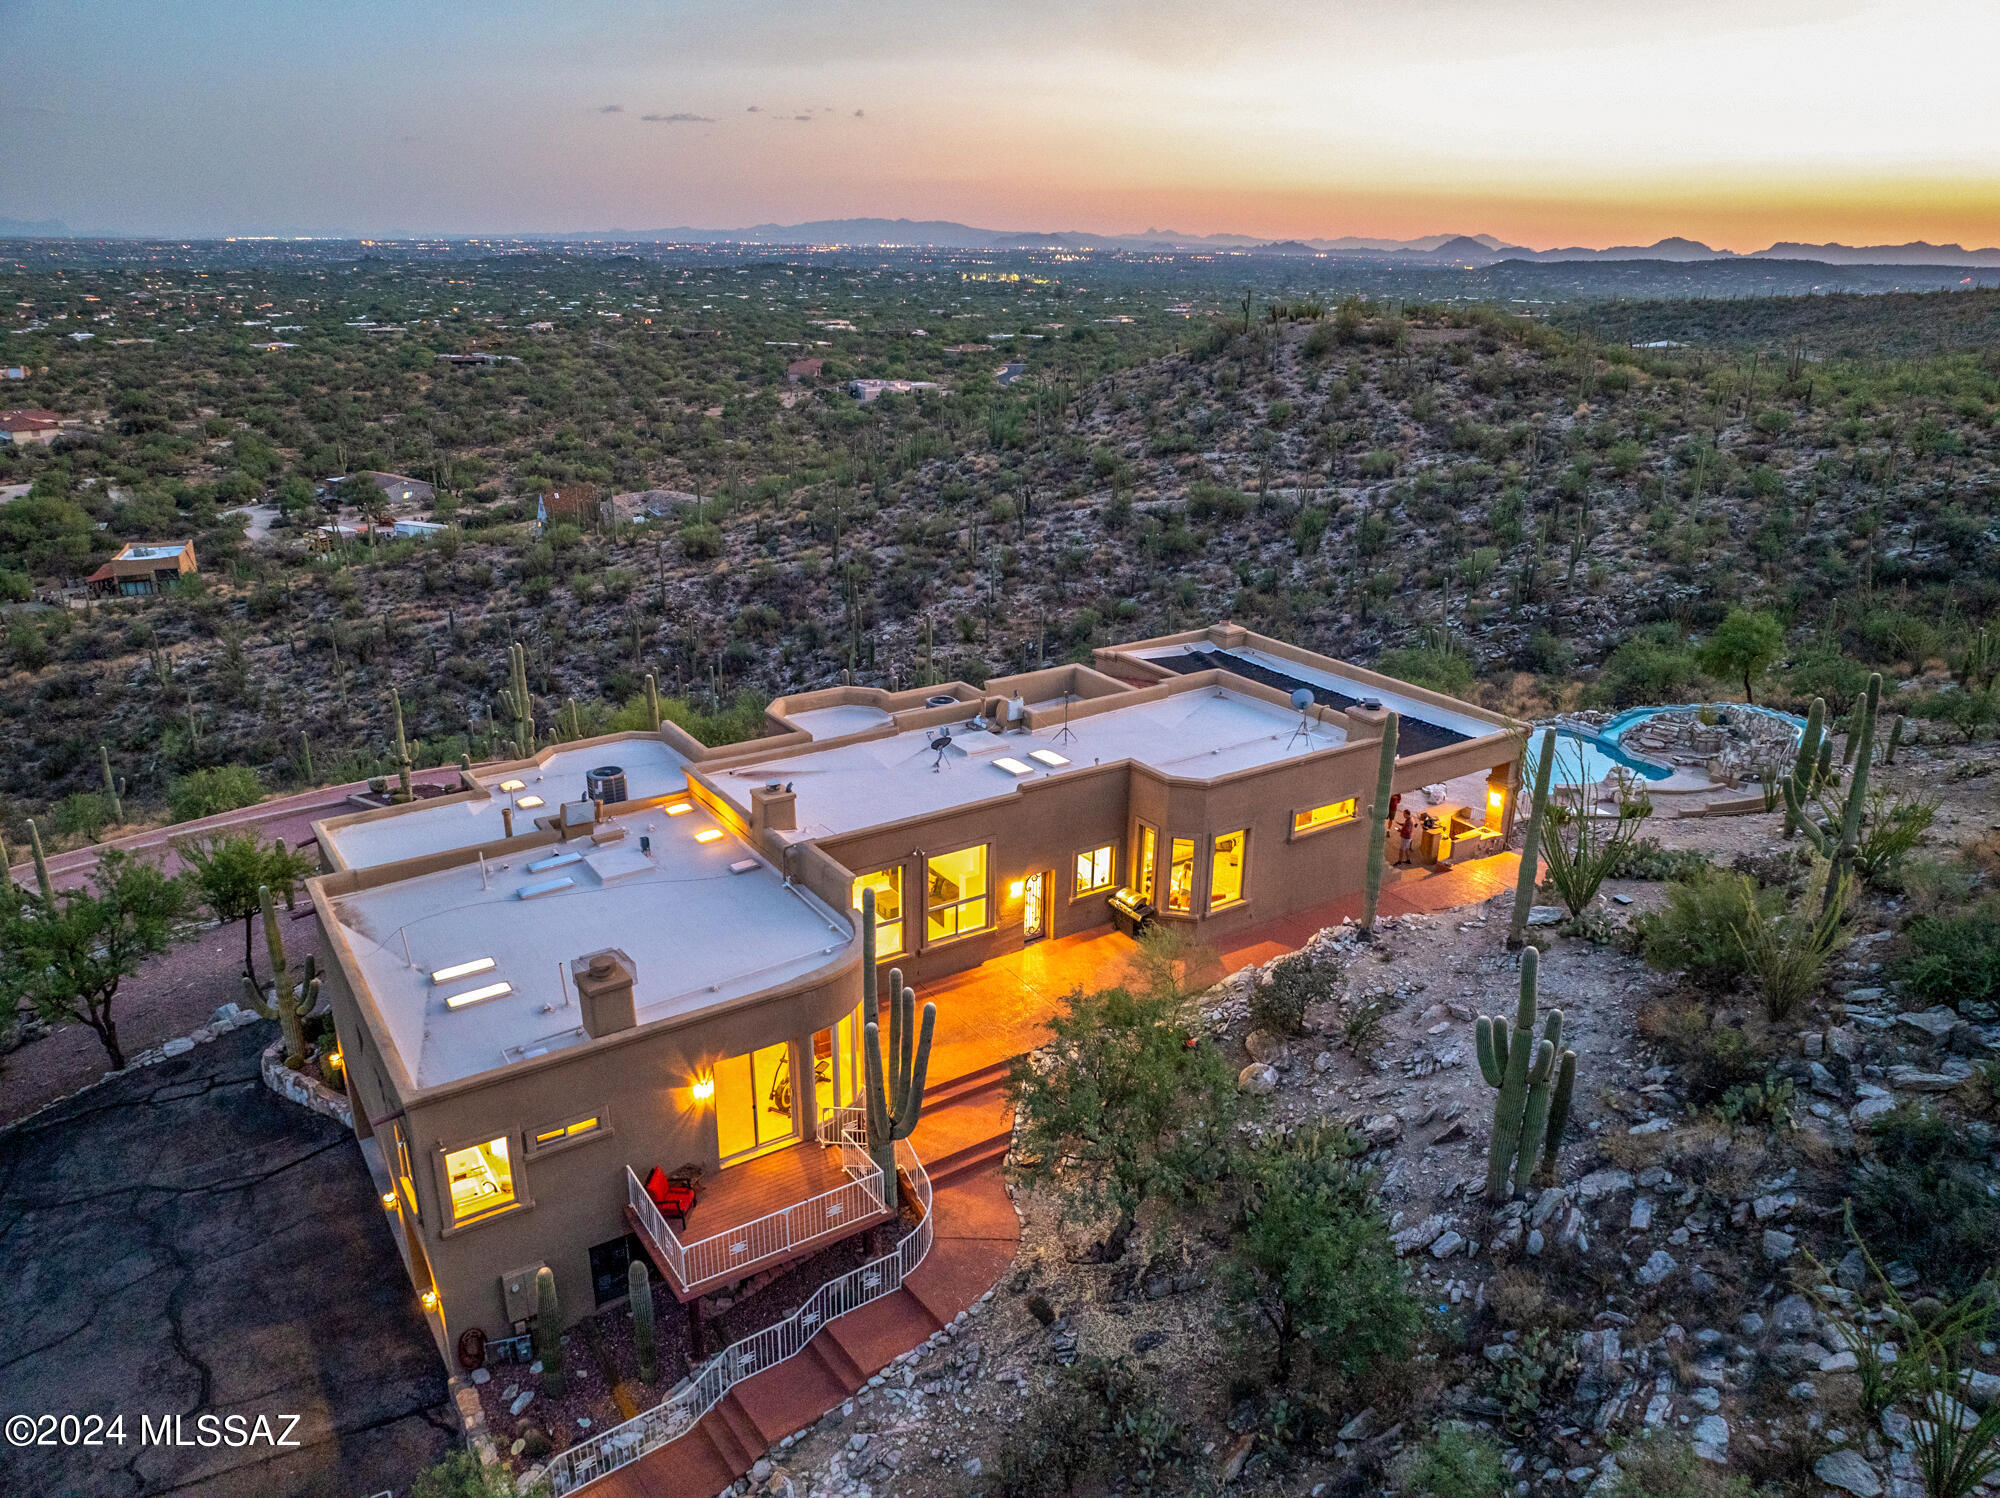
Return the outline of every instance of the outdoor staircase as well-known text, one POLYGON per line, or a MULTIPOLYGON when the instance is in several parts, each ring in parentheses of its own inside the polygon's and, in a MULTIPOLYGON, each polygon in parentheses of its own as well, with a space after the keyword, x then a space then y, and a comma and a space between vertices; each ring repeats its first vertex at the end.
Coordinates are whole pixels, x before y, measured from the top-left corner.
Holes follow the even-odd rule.
POLYGON ((1011 1063, 1003 1060, 950 1080, 926 1091, 923 1113, 910 1141, 928 1173, 934 1191, 981 1167, 1004 1159, 1012 1142, 1012 1114, 1004 1107, 1004 1096, 1011 1063))

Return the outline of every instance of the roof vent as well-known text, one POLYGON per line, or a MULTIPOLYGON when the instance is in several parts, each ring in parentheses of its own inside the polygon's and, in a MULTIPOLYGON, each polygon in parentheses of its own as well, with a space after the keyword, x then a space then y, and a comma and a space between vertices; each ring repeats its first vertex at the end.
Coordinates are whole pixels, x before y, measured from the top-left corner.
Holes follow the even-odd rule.
POLYGON ((571 965, 571 975, 577 991, 585 1030, 594 1038, 633 1028, 636 1024, 635 967, 630 957, 620 949, 605 949, 576 959, 571 965))

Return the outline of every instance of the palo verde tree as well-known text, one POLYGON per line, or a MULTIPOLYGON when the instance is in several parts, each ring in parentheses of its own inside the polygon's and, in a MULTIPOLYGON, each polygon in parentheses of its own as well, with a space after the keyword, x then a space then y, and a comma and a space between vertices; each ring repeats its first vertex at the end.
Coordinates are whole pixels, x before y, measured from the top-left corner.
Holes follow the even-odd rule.
POLYGON ((1142 1207, 1149 1201, 1203 1195, 1223 1177, 1229 1162, 1239 1099, 1229 1067, 1214 1046, 1191 1042, 1178 995, 1114 988, 1096 992, 1072 991, 1048 1023, 1055 1039, 1038 1054, 1014 1061, 1010 1085, 1022 1117, 1016 1175, 1028 1184, 1050 1184, 1084 1209, 1115 1212, 1115 1222, 1099 1253, 1107 1261, 1122 1257, 1142 1207))
POLYGON ((151 863, 139 861, 119 849, 101 852, 91 884, 30 897, 16 888, 0 906, 0 999, 10 1006, 28 1005, 49 1023, 80 1022, 97 1034, 113 1071, 127 1064, 117 1036, 115 1001, 122 980, 134 974, 143 960, 168 949, 175 924, 190 905, 186 885, 151 863))
POLYGON ((314 872, 313 860, 288 849, 282 839, 264 843, 254 831, 176 842, 177 851, 186 865, 194 897, 220 921, 241 921, 243 933, 243 972, 249 983, 256 984, 253 932, 260 910, 260 890, 267 887, 291 905, 298 883, 314 872))
POLYGON ((1716 676, 1742 680, 1746 702, 1754 704, 1754 683, 1778 657, 1784 642, 1783 627, 1776 617, 1761 611, 1732 609, 1701 648, 1699 657, 1704 669, 1716 676))

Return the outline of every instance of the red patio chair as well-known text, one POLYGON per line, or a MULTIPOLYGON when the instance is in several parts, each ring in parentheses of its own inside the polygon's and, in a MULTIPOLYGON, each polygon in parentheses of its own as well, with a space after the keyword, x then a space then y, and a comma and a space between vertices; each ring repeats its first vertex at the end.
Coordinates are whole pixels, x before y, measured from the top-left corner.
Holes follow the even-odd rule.
POLYGON ((678 1220, 682 1232, 687 1230, 687 1214, 697 1202, 697 1190, 692 1180, 682 1174, 670 1178, 660 1167, 654 1167, 644 1184, 647 1194, 664 1217, 678 1220))

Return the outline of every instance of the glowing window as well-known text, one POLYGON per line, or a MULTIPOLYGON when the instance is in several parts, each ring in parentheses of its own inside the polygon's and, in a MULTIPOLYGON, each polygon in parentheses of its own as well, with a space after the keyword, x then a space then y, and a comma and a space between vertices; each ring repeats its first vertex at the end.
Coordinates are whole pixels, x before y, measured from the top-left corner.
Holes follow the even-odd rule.
POLYGON ((990 920, 987 847, 983 844, 927 859, 927 938, 931 941, 945 941, 987 928, 990 920))
POLYGON ((537 1154, 552 1147, 605 1132, 602 1117, 593 1115, 540 1130, 531 1137, 529 1154, 537 1154))
POLYGON ((1308 832, 1319 828, 1353 820, 1356 814, 1356 798, 1350 798, 1293 813, 1293 829, 1295 833, 1308 832))
POLYGON ((877 958, 882 961, 903 953, 902 868, 898 866, 862 875, 854 880, 852 894, 853 909, 861 910, 864 889, 875 889, 877 958))
POLYGON ((1192 839, 1174 838, 1170 843, 1169 875, 1165 908, 1171 912, 1184 913, 1191 912, 1195 859, 1195 845, 1192 839))
POLYGON ((1154 891, 1158 836, 1157 829, 1141 823, 1139 830, 1139 849, 1133 872, 1133 889, 1142 901, 1151 901, 1154 891))
POLYGON ((1076 895, 1081 896, 1109 888, 1113 881, 1113 846, 1105 846, 1076 854, 1076 895))
POLYGON ((454 1223, 462 1223, 512 1205, 516 1200, 508 1137, 502 1136, 482 1143, 446 1153, 444 1159, 454 1223))
POLYGON ((1215 911, 1240 902, 1243 898, 1245 850, 1247 843, 1247 831, 1240 830, 1217 836, 1214 840, 1210 884, 1210 910, 1215 911))
POLYGON ((797 1134, 793 1120, 789 1045, 781 1042, 750 1053, 722 1059, 715 1065, 715 1111, 719 1155, 725 1162, 791 1140, 797 1134))

